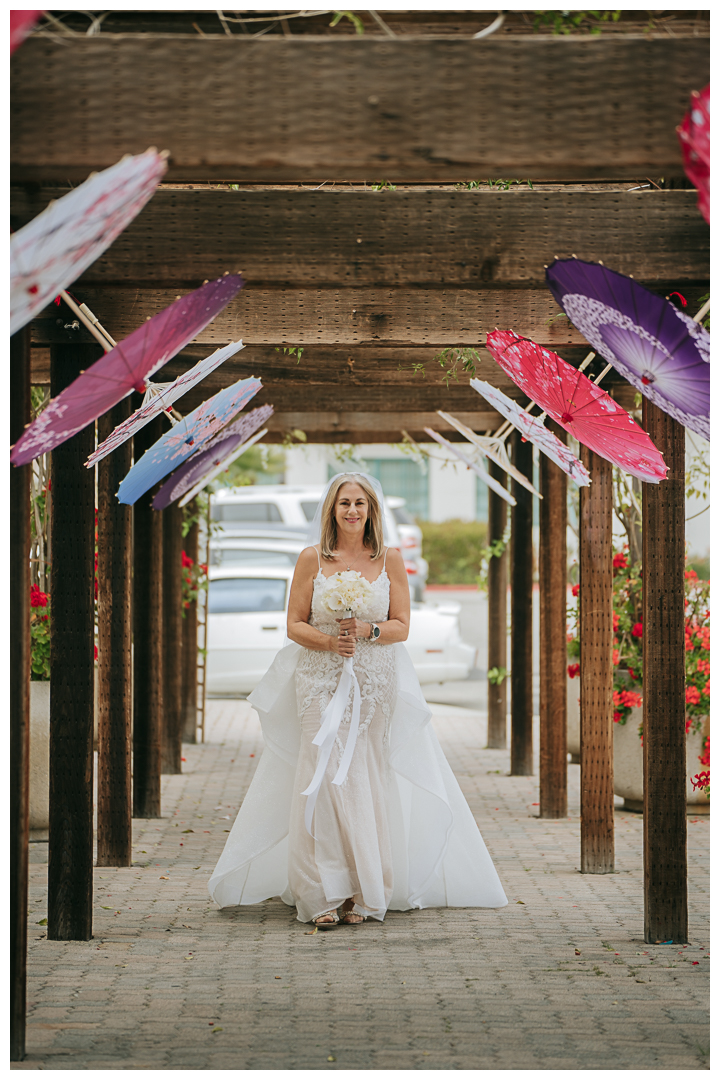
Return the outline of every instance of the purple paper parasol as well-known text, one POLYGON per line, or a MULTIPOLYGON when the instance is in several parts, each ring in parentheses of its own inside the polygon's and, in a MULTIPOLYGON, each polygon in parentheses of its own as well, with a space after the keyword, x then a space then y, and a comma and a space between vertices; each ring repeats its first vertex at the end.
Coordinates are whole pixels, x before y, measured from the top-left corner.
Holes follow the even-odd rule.
POLYGON ((120 502, 132 505, 156 483, 189 458, 213 436, 218 433, 262 386, 260 380, 248 377, 220 391, 189 414, 156 442, 130 470, 121 483, 117 494, 120 502))
POLYGON ((175 471, 153 498, 153 509, 162 510, 192 489, 200 480, 262 427, 274 411, 270 404, 255 409, 223 429, 175 471))
POLYGON ((210 282, 170 305, 147 321, 92 365, 54 399, 29 427, 15 445, 10 460, 16 466, 25 464, 41 454, 51 451, 107 411, 133 391, 145 393, 145 379, 161 367, 187 344, 223 309, 242 287, 243 281, 239 275, 228 275, 210 282))
POLYGON ((569 259, 556 261, 546 269, 547 282, 557 302, 596 350, 634 386, 664 411, 684 425, 709 440, 710 376, 710 336, 701 325, 677 309, 668 301, 648 291, 633 280, 600 264, 569 259))

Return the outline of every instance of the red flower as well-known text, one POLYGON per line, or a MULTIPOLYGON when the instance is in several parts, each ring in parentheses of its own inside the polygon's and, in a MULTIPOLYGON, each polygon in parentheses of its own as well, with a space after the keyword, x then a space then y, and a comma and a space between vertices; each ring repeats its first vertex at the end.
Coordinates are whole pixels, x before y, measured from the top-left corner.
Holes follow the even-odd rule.
POLYGON ((194 561, 188 556, 183 549, 182 553, 182 567, 191 567, 194 565, 194 561))
POLYGON ((635 673, 633 669, 629 667, 628 666, 628 671, 632 680, 637 682, 637 678, 635 673))
POLYGON ((701 696, 699 690, 694 686, 690 686, 686 688, 685 698, 687 704, 699 704, 701 696))
POLYGON ((692 778, 693 789, 709 787, 710 782, 710 776, 709 772, 705 771, 697 774, 692 778))
POLYGON ((615 612, 613 612, 613 631, 616 632, 619 628, 619 615, 615 612))
POLYGON ((697 581, 698 577, 697 573, 693 569, 685 570, 685 578, 692 581, 697 581))
POLYGON ((710 736, 708 735, 705 742, 703 755, 698 759, 702 765, 710 766, 710 736))
POLYGON ((710 697, 710 680, 708 680, 703 689, 702 692, 705 696, 710 697))
POLYGON ((573 597, 577 597, 579 594, 580 589, 580 585, 578 584, 574 584, 571 591, 573 597))
POLYGON ((643 636, 643 626, 642 622, 637 622, 632 628, 632 636, 639 638, 643 636))
POLYGON ((613 720, 615 723, 619 723, 622 719, 622 713, 619 711, 614 711, 613 716, 613 720))
POLYGON ((619 552, 614 555, 613 560, 613 567, 616 569, 623 569, 627 568, 628 564, 627 558, 625 554, 619 552))
POLYGON ((94 658, 97 662, 98 658, 98 647, 96 644, 94 647, 94 658))
POLYGON ((620 657, 620 652, 618 648, 613 648, 613 657, 612 661, 614 666, 618 665, 620 657))
POLYGON ((568 666, 567 670, 568 676, 572 679, 578 676, 580 671, 580 666, 577 662, 568 666))
POLYGON ((94 595, 96 601, 98 598, 98 581, 97 576, 94 580, 94 595))
POLYGON ((199 569, 203 572, 206 576, 208 572, 208 568, 207 564, 197 564, 199 565, 199 569))
POLYGON ((48 594, 41 592, 37 585, 33 584, 30 590, 30 600, 32 608, 41 607, 46 607, 48 603, 48 594))

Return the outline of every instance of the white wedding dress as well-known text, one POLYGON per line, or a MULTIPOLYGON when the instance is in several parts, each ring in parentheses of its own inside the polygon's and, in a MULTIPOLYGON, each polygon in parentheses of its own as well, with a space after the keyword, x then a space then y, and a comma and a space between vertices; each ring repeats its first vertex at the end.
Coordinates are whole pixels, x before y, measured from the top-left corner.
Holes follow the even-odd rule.
MULTIPOLYGON (((308 922, 352 897, 359 913, 382 921, 386 911, 433 907, 501 907, 508 901, 473 817, 430 723, 431 716, 405 646, 358 640, 353 666, 361 696, 360 723, 348 773, 340 785, 333 784, 350 730, 353 694, 344 711, 317 796, 310 836, 305 823, 306 794, 318 763, 318 747, 313 744, 323 714, 338 686, 344 662, 337 654, 290 644, 283 648, 249 699, 260 716, 266 748, 209 883, 210 894, 220 907, 254 904, 274 896, 297 908, 299 921, 308 922)), ((390 583, 385 567, 372 585, 371 597, 356 615, 366 621, 382 622, 388 619, 390 583)), ((320 602, 328 581, 320 568, 314 583, 310 623, 327 634, 337 634, 337 623, 320 602)))

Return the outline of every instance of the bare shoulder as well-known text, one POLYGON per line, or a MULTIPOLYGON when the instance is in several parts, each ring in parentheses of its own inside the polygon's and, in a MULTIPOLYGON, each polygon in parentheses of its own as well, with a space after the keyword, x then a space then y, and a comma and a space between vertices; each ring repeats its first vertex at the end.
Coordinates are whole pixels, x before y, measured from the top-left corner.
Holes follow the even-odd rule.
POLYGON ((313 547, 308 547, 303 549, 298 557, 295 570, 295 579, 304 579, 314 576, 318 568, 318 558, 316 549, 313 547))
POLYGON ((385 565, 390 576, 401 574, 405 574, 405 565, 400 552, 397 548, 388 548, 385 565))

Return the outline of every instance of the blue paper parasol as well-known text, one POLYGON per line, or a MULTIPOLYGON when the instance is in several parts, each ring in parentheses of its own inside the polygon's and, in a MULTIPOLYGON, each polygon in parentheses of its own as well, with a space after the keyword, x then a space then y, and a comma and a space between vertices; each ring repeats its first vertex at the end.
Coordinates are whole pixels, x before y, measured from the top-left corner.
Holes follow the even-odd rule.
POLYGON ((158 440, 130 470, 121 483, 117 494, 120 502, 131 505, 161 479, 180 465, 221 429, 255 395, 262 385, 258 379, 248 377, 219 392, 198 407, 158 440))

